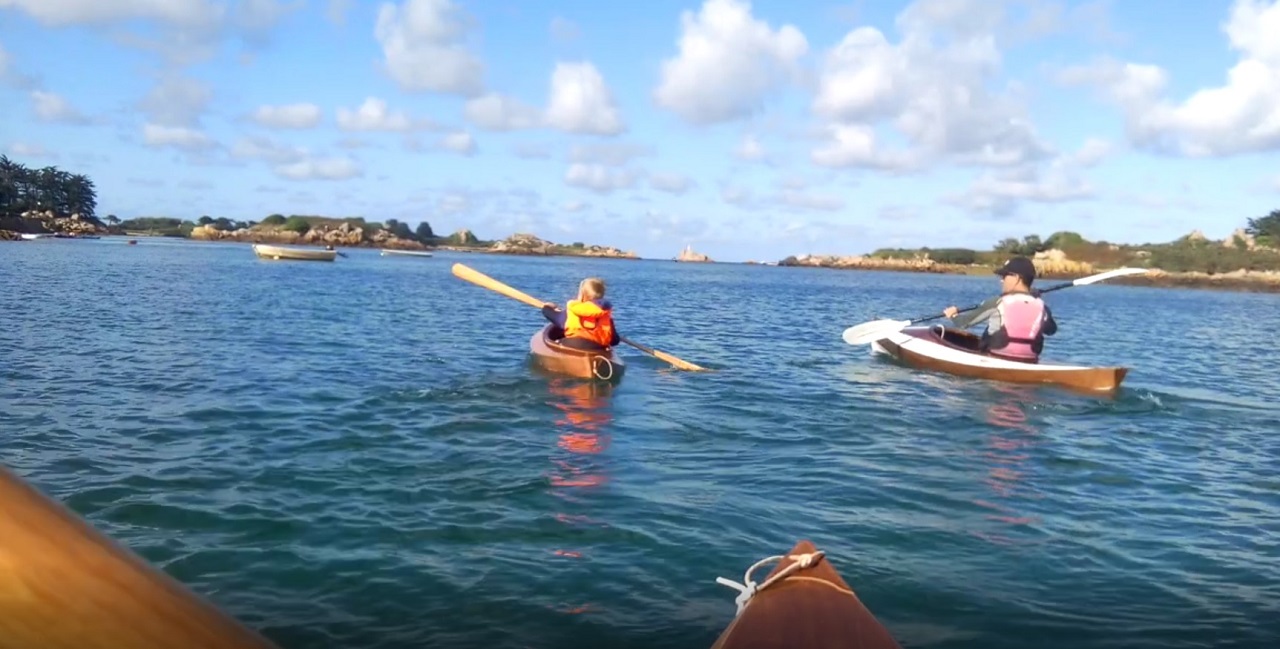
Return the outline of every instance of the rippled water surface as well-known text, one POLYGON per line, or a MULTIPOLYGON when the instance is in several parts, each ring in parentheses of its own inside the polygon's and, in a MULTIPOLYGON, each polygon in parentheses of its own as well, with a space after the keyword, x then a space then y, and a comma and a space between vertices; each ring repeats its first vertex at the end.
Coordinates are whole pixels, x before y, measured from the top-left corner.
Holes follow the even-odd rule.
POLYGON ((1280 610, 1280 307, 1276 296, 1103 286, 1064 290, 1048 297, 1062 327, 1047 357, 1133 368, 1116 397, 1093 397, 909 370, 840 341, 843 328, 875 317, 911 317, 981 300, 997 287, 994 279, 723 265, 440 254, 433 258, 384 258, 363 249, 333 263, 260 262, 246 246, 144 239, 137 247, 99 240, 0 244, 6 343, 0 350, 0 462, 287 649, 369 647, 708 647, 733 616, 733 591, 715 583, 807 537, 819 545, 881 621, 908 647, 1275 647, 1280 610), (584 275, 606 278, 622 332, 633 339, 720 371, 684 374, 627 347, 627 376, 614 388, 539 375, 527 366, 528 338, 541 322, 536 310, 452 277, 448 265, 459 260, 538 297, 563 303, 584 275))

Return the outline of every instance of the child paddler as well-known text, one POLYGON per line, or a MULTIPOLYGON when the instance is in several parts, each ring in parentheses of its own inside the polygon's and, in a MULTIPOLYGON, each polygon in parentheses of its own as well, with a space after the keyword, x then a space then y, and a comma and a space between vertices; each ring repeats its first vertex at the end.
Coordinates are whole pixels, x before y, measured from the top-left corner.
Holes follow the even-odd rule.
POLYGON ((577 298, 567 302, 565 310, 560 310, 553 304, 543 305, 542 312, 544 317, 562 331, 564 338, 559 342, 567 347, 586 350, 606 349, 618 345, 621 341, 614 327, 611 303, 604 298, 606 290, 605 283, 600 278, 587 278, 580 283, 577 298))

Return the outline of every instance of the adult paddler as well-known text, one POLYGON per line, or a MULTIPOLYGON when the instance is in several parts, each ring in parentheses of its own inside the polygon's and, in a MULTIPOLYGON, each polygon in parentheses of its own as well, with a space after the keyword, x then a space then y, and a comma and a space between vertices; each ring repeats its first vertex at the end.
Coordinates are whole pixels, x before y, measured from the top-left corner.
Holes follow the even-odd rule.
POLYGON ((943 312, 958 328, 965 329, 984 322, 988 325, 982 335, 982 350, 990 355, 1009 360, 1038 364, 1045 337, 1056 334, 1057 325, 1048 306, 1031 287, 1037 274, 1034 264, 1028 257, 1018 256, 1008 261, 994 273, 1001 277, 1001 295, 985 303, 975 310, 959 316, 957 306, 947 307, 943 312))

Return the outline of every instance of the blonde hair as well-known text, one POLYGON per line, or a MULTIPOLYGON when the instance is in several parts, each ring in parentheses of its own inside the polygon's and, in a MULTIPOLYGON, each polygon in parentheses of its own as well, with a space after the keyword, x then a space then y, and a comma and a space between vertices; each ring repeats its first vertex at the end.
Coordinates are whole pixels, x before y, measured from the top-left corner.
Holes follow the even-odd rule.
POLYGON ((606 288, 604 281, 601 279, 592 277, 583 280, 580 284, 578 294, 578 301, 598 300, 605 296, 606 288))

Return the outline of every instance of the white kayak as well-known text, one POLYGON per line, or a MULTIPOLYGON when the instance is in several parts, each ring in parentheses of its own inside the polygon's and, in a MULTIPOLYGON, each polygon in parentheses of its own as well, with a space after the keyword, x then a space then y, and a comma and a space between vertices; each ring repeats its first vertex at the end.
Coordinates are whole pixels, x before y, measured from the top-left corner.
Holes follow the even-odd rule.
POLYGON ((979 351, 980 337, 967 331, 935 325, 931 326, 912 326, 890 333, 871 343, 873 352, 887 354, 912 367, 949 373, 960 376, 1017 383, 1048 384, 1090 392, 1103 392, 1117 390, 1129 370, 1123 367, 1099 367, 1051 363, 1027 363, 990 356, 979 351))

